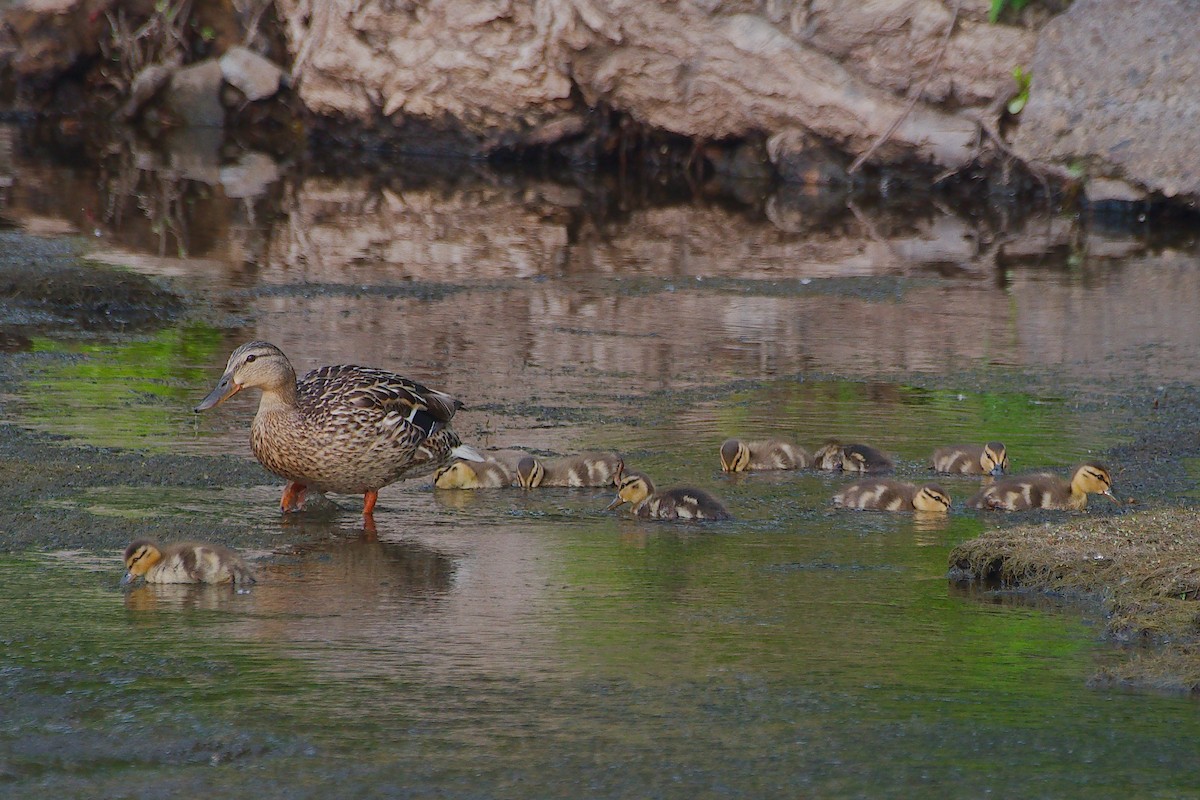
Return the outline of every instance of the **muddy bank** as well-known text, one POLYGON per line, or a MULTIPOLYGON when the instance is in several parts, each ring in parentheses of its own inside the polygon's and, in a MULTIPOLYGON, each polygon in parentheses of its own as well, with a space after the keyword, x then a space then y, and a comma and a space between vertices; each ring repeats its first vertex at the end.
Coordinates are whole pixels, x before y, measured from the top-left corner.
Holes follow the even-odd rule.
POLYGON ((6 7, 0 32, 0 108, 15 116, 49 114, 63 130, 79 130, 82 118, 111 121, 154 139, 179 126, 222 130, 282 152, 312 133, 364 151, 380 148, 524 159, 552 157, 577 166, 645 164, 679 175, 723 173, 812 184, 888 184, 896 167, 916 173, 924 186, 953 180, 978 192, 1081 188, 1087 201, 1194 203, 1200 191, 1190 155, 1196 148, 1196 104, 1187 100, 1200 48, 1175 21, 1189 13, 1180 0, 1154 0, 1129 10, 1113 0, 1043 1, 996 15, 997 3, 885 0, 861 7, 825 2, 786 5, 725 2, 659 4, 549 0, 534 7, 452 0, 418 11, 391 3, 319 4, 294 0, 232 4, 52 2, 6 7))

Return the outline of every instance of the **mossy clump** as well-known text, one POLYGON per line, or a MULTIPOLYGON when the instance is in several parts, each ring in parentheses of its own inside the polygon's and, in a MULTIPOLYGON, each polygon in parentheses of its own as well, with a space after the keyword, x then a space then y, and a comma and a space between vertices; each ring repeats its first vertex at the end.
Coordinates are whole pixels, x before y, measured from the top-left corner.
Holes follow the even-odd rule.
POLYGON ((951 577, 960 580, 972 580, 1005 587, 1093 597, 1103 604, 1107 619, 1106 634, 1115 641, 1137 649, 1136 656, 1118 666, 1109 666, 1092 681, 1102 685, 1132 685, 1200 692, 1200 556, 1200 510, 1178 508, 1140 511, 1107 518, 1080 516, 1060 524, 1021 525, 987 532, 956 547, 950 555, 951 577))

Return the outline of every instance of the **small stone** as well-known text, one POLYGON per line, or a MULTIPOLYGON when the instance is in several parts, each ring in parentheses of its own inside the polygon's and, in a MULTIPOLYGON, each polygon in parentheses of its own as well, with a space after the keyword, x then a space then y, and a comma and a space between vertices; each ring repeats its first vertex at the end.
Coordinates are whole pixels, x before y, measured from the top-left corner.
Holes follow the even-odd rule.
POLYGON ((222 80, 221 68, 216 60, 208 60, 182 68, 175 72, 170 83, 170 91, 166 97, 168 108, 186 125, 192 127, 223 127, 225 114, 220 102, 220 91, 222 80))
POLYGON ((229 49, 220 59, 220 67, 224 80, 239 90, 252 102, 272 97, 279 89, 283 73, 279 67, 264 57, 246 47, 238 46, 229 49))

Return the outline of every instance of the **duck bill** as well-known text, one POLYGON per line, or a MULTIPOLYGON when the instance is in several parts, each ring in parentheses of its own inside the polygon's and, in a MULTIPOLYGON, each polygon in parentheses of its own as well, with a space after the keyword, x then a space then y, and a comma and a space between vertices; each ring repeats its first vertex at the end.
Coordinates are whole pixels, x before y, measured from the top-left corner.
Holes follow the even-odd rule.
POLYGON ((626 501, 619 496, 613 500, 604 510, 609 511, 613 510, 623 505, 626 501))
POLYGON ((243 389, 243 385, 233 381, 231 374, 225 373, 214 389, 194 408, 194 412, 198 413, 216 406, 243 389))
POLYGON ((1105 492, 1101 493, 1111 501, 1119 506, 1123 505, 1122 501, 1115 497, 1115 495, 1110 491, 1105 492))
POLYGON ((119 586, 123 588, 127 587, 132 584, 136 577, 132 572, 127 572, 120 581, 119 586))
POLYGON ((1003 466, 997 465, 990 470, 989 474, 995 478, 999 478, 1005 475, 1005 470, 1003 466))

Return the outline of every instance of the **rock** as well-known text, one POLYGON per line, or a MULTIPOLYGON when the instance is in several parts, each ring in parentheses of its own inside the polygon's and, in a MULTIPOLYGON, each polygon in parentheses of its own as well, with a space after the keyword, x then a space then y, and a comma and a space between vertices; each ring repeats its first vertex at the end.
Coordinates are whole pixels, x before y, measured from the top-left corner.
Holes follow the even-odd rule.
POLYGON ((191 127, 220 127, 224 124, 225 112, 220 102, 220 92, 222 84, 222 70, 217 60, 207 60, 180 69, 173 74, 170 84, 170 92, 166 95, 167 106, 180 120, 184 125, 191 127))
POLYGON ((1033 78, 1029 100, 1021 114, 1014 147, 1024 158, 1053 167, 1083 164, 1090 175, 1138 184, 1167 197, 1200 195, 1200 70, 1200 37, 1196 36, 1197 6, 1190 0, 1078 0, 1042 29, 1031 68, 1033 78))
POLYGON ((271 97, 279 90, 283 74, 282 69, 264 57, 246 47, 236 46, 228 50, 219 60, 220 67, 224 80, 242 92, 248 100, 253 102, 271 97))
POLYGON ((1119 202, 1136 202, 1145 198, 1146 192, 1124 181, 1104 178, 1093 178, 1086 183, 1084 189, 1086 198, 1091 203, 1114 201, 1119 202))
POLYGON ((850 182, 845 158, 834 152, 827 145, 801 130, 788 129, 774 135, 767 141, 767 152, 779 176, 787 182, 811 185, 844 185, 850 182))
POLYGON ((27 2, 7 4, 3 14, 4 37, 11 40, 12 52, 8 59, 18 79, 49 80, 71 69, 82 59, 98 54, 100 37, 107 24, 103 14, 92 15, 85 0, 32 0, 27 2))
POLYGON ((280 170, 277 164, 270 156, 258 152, 248 151, 241 156, 235 164, 220 167, 220 182, 227 198, 251 198, 263 194, 269 187, 280 178, 280 170))
POLYGON ((153 64, 145 68, 135 76, 130 88, 129 97, 121 112, 121 116, 127 119, 132 119, 139 113, 143 106, 153 98, 171 79, 176 65, 153 64))

